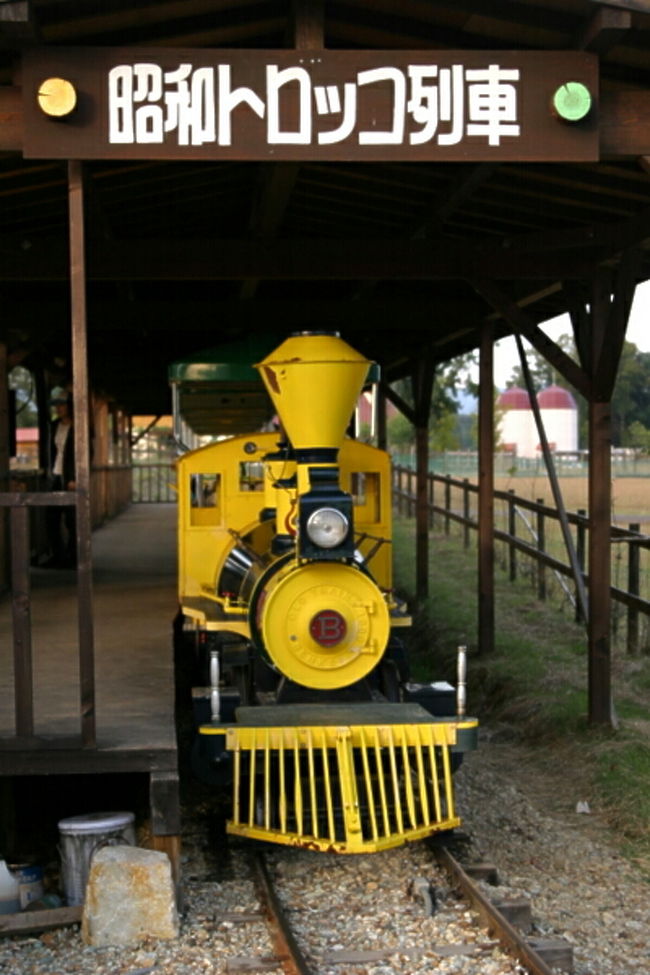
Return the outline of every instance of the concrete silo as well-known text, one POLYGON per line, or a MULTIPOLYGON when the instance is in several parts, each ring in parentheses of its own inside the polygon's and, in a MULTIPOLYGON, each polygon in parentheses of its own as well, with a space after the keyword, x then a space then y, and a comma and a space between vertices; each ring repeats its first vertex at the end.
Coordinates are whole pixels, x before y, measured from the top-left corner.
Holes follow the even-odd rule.
POLYGON ((578 407, 573 395, 568 390, 556 385, 552 385, 538 393, 538 402, 547 437, 551 450, 558 451, 576 451, 578 447, 578 407))
POLYGON ((520 387, 512 387, 507 389, 499 395, 496 405, 501 414, 499 427, 501 444, 504 449, 514 451, 518 457, 536 457, 538 438, 528 392, 520 387))

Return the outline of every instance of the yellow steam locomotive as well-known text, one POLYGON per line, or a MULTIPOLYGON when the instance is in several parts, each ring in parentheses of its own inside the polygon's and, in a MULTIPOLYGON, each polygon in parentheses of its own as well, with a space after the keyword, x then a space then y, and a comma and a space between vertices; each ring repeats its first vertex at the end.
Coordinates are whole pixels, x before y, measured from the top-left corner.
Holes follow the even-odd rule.
POLYGON ((227 438, 185 454, 177 461, 178 487, 179 590, 184 636, 190 639, 197 678, 193 693, 197 730, 193 762, 204 779, 231 790, 230 834, 345 854, 387 849, 458 825, 451 776, 458 753, 475 746, 477 720, 456 713, 456 695, 451 685, 412 685, 402 638, 410 620, 392 588, 390 458, 383 451, 346 436, 352 413, 372 365, 335 333, 302 333, 291 336, 257 366, 277 414, 277 430, 227 438))

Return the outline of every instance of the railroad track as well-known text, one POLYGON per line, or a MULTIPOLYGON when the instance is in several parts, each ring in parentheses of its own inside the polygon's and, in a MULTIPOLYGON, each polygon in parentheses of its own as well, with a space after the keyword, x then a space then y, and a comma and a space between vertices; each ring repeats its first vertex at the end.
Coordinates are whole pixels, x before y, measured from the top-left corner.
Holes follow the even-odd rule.
POLYGON ((433 846, 434 864, 429 850, 420 845, 415 858, 412 847, 364 858, 326 857, 299 850, 275 850, 267 855, 257 853, 253 859, 253 875, 273 946, 273 956, 229 959, 227 969, 229 975, 277 971, 289 975, 322 975, 340 971, 340 975, 361 975, 379 965, 387 971, 411 973, 432 971, 443 958, 466 956, 465 971, 482 975, 489 959, 489 971, 505 975, 527 972, 531 975, 554 975, 553 958, 570 971, 570 956, 547 944, 539 946, 527 939, 508 917, 513 905, 497 906, 445 846, 433 846), (387 885, 397 880, 394 913, 387 914, 385 905, 372 914, 372 892, 384 884, 383 872, 388 867, 387 885), (404 890, 403 867, 397 872, 400 854, 408 859, 407 872, 415 865, 419 871, 404 890), (329 896, 324 896, 322 879, 330 867, 329 896), (311 889, 306 882, 309 877, 314 880, 311 889), (360 925, 351 923, 358 914, 360 925))

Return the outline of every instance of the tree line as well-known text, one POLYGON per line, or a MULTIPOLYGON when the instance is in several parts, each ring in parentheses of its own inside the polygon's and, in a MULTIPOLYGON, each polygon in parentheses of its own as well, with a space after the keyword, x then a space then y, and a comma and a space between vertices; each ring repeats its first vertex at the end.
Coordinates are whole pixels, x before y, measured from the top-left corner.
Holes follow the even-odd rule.
MULTIPOLYGON (((469 354, 437 367, 430 412, 430 449, 440 452, 465 449, 477 449, 478 437, 476 413, 461 413, 462 394, 476 396, 477 386, 470 376, 470 368, 475 362, 474 354, 469 354)), ((614 447, 628 447, 650 452, 650 352, 641 352, 633 342, 625 341, 611 405, 612 427, 612 443, 614 447)), ((570 390, 578 406, 580 448, 587 446, 587 404, 583 397, 534 349, 528 348, 527 359, 535 391, 539 392, 551 384, 570 390)), ((398 448, 409 447, 414 441, 413 427, 403 415, 397 414, 390 418, 387 425, 389 443, 398 448)), ((410 406, 413 402, 410 381, 403 380, 394 384, 395 390, 410 406)), ((556 342, 563 350, 577 361, 577 355, 573 338, 565 333, 556 342)), ((521 367, 517 364, 507 382, 506 387, 526 387, 521 367)), ((496 410, 495 424, 498 442, 499 411, 496 410)))

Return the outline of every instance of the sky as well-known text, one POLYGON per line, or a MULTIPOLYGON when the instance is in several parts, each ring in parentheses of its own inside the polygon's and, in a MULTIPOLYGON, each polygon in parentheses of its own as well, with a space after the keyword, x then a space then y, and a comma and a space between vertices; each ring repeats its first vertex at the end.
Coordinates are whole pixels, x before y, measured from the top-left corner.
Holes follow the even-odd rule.
MULTIPOLYGON (((637 286, 626 335, 626 339, 634 343, 640 351, 646 352, 650 351, 650 280, 637 286)), ((519 363, 515 340, 510 337, 496 342, 494 361, 494 380, 498 389, 503 390, 512 373, 513 368, 519 363)), ((562 315, 539 326, 554 340, 564 333, 571 334, 571 327, 568 315, 562 315)), ((531 347, 524 341, 524 345, 527 350, 531 347)))

